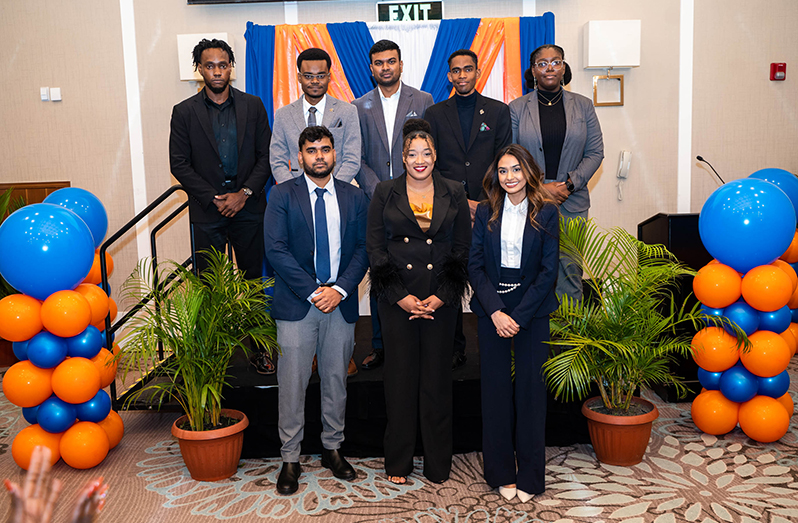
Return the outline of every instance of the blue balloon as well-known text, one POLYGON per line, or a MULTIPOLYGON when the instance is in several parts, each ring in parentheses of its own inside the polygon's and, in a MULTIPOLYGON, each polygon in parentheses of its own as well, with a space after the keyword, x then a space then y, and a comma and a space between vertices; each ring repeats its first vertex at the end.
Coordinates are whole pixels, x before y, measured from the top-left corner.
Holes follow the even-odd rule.
MULTIPOLYGON (((700 310, 703 316, 713 317, 718 318, 722 318, 724 309, 720 308, 711 308, 702 303, 700 306, 700 310)), ((714 326, 713 321, 703 320, 704 324, 708 326, 714 326)))
POLYGON ((86 223, 73 212, 52 204, 40 203, 26 206, 11 214, 0 226, 0 252, 14 254, 0 256, 0 272, 10 285, 23 293, 42 301, 56 291, 74 289, 87 276, 94 259, 94 247, 91 233, 86 223))
MULTIPOLYGON (((106 344, 106 331, 104 330, 100 332, 103 340, 103 344, 102 347, 107 349, 106 344)), ((115 340, 115 332, 111 334, 111 343, 113 344, 115 340)))
POLYGON ((65 402, 56 396, 52 396, 40 404, 37 414, 37 419, 41 428, 50 433, 62 433, 71 427, 75 422, 77 417, 75 405, 65 402))
POLYGON ((743 367, 734 366, 722 373, 719 382, 719 389, 726 398, 732 401, 740 403, 750 400, 757 395, 758 387, 758 377, 743 367))
POLYGON ((761 179, 772 183, 780 188, 788 197, 792 203, 797 216, 798 216, 798 178, 792 172, 777 168, 766 168, 757 171, 750 175, 749 178, 761 179))
POLYGON ((792 316, 790 309, 785 305, 783 308, 770 312, 759 312, 760 321, 759 322, 759 330, 765 330, 777 333, 781 333, 788 329, 791 322, 792 316))
POLYGON ((30 407, 22 408, 22 413, 24 418, 28 423, 33 424, 37 424, 37 413, 40 406, 30 407))
POLYGON ((105 338, 96 327, 89 325, 83 332, 73 337, 65 338, 68 352, 66 353, 71 357, 81 357, 90 359, 97 355, 105 342, 105 338))
MULTIPOLYGON (((759 328, 760 322, 760 316, 758 311, 743 301, 738 301, 726 307, 723 312, 723 316, 735 324, 748 335, 753 334, 759 328)), ((725 330, 733 335, 733 331, 728 325, 724 325, 725 330)))
POLYGON ((730 266, 740 273, 745 273, 756 266, 770 264, 785 252, 793 239, 796 227, 796 214, 790 199, 781 189, 767 181, 751 178, 747 178, 727 183, 715 190, 706 201, 699 215, 699 231, 702 242, 709 253, 720 262, 730 266))
POLYGON ((99 390, 95 397, 86 402, 76 405, 76 410, 77 418, 81 421, 99 422, 103 420, 109 415, 111 408, 111 400, 109 395, 103 390, 99 390))
POLYGON ((15 356, 18 360, 23 361, 27 360, 28 358, 27 354, 28 346, 30 339, 25 341, 17 342, 13 342, 12 347, 13 352, 15 356))
POLYGON ((798 308, 794 309, 791 309, 791 322, 794 323, 798 323, 798 308))
POLYGON ((101 245, 107 231, 108 225, 108 220, 106 211, 102 203, 97 197, 87 190, 75 187, 69 187, 60 189, 50 194, 44 199, 44 203, 55 204, 74 212, 84 221, 90 230, 93 238, 94 247, 97 248, 101 245))
POLYGON ((704 388, 708 390, 719 390, 720 386, 720 379, 723 373, 724 372, 710 372, 700 367, 699 366, 697 374, 699 381, 704 388))
POLYGON ((67 355, 68 350, 66 340, 47 331, 42 331, 29 340, 27 355, 31 363, 40 368, 45 369, 53 368, 63 362, 67 355))
POLYGON ((778 398, 784 395, 789 388, 790 382, 789 372, 786 370, 775 376, 767 378, 759 377, 758 394, 778 398))

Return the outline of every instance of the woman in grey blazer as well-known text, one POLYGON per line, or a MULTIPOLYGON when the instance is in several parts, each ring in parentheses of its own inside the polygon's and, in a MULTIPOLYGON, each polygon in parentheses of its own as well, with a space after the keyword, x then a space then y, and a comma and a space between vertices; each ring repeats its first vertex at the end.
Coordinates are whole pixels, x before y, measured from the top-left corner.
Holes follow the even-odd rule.
MULTIPOLYGON (((599 167, 604 156, 602 132, 591 100, 583 96, 564 90, 563 86, 570 81, 570 72, 564 60, 564 50, 559 46, 547 44, 536 49, 530 56, 530 67, 524 74, 528 84, 535 87, 534 91, 509 103, 512 123, 513 142, 527 149, 544 172, 544 187, 559 206, 561 215, 568 220, 578 217, 587 218, 590 202, 587 184, 599 167)), ((556 291, 559 298, 565 294, 577 300, 582 297, 581 270, 561 257, 556 291)))

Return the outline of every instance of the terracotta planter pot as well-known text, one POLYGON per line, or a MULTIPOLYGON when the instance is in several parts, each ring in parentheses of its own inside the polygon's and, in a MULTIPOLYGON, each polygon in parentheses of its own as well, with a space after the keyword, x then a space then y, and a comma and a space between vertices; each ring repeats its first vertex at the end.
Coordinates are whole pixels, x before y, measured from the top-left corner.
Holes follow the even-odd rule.
POLYGON ((641 462, 650 438, 652 423, 658 416, 658 410, 652 403, 637 397, 633 398, 633 403, 650 406, 652 410, 645 414, 634 416, 615 416, 599 413, 592 410, 590 406, 602 403, 600 396, 586 400, 582 407, 582 414, 588 419, 588 428, 594 450, 599 461, 610 465, 629 466, 637 464, 641 462))
POLYGON ((186 420, 188 416, 183 416, 174 422, 171 432, 178 439, 182 456, 192 478, 199 481, 215 481, 228 478, 234 474, 237 470, 242 450, 243 438, 243 432, 249 423, 247 416, 242 412, 231 409, 222 409, 221 415, 240 420, 237 424, 224 428, 206 431, 193 431, 181 429, 177 426, 186 420))

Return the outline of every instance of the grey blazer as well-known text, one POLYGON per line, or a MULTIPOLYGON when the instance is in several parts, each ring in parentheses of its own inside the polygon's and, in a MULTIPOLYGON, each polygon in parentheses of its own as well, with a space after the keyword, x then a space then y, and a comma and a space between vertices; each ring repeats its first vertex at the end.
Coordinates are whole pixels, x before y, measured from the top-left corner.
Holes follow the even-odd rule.
POLYGON ((360 169, 356 179, 358 184, 371 199, 378 182, 399 177, 404 171, 402 155, 402 126, 408 118, 423 118, 427 108, 434 103, 431 95, 402 83, 393 132, 389 142, 393 145, 390 149, 380 95, 378 87, 352 102, 358 110, 362 143, 360 169))
MULTIPOLYGON (((604 156, 603 138, 600 126, 591 100, 581 95, 565 91, 563 97, 566 119, 566 132, 556 181, 565 181, 570 177, 576 189, 562 205, 567 211, 574 213, 589 210, 590 200, 587 184, 599 167, 604 156)), ((511 115, 513 142, 527 149, 541 168, 545 168, 545 162, 540 127, 537 90, 514 100, 509 105, 511 115)))
MULTIPOLYGON (((354 179, 360 168, 361 138, 356 107, 351 104, 327 95, 325 110, 321 124, 327 127, 333 135, 336 154, 336 165, 333 173, 334 177, 348 183, 354 179)), ((270 148, 270 163, 275 182, 281 183, 296 177, 303 173, 298 163, 298 139, 300 134, 306 127, 302 97, 296 101, 275 111, 273 130, 270 148)))

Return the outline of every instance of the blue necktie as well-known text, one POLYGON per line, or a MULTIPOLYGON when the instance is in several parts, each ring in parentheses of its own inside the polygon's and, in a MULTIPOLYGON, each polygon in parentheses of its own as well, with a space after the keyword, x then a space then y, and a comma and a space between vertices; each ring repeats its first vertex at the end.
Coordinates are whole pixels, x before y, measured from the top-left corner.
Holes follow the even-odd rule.
POLYGON ((324 188, 315 188, 317 199, 315 205, 315 222, 316 244, 316 277, 322 284, 328 282, 331 270, 330 265, 330 253, 326 214, 326 207, 323 197, 326 191, 324 188))

